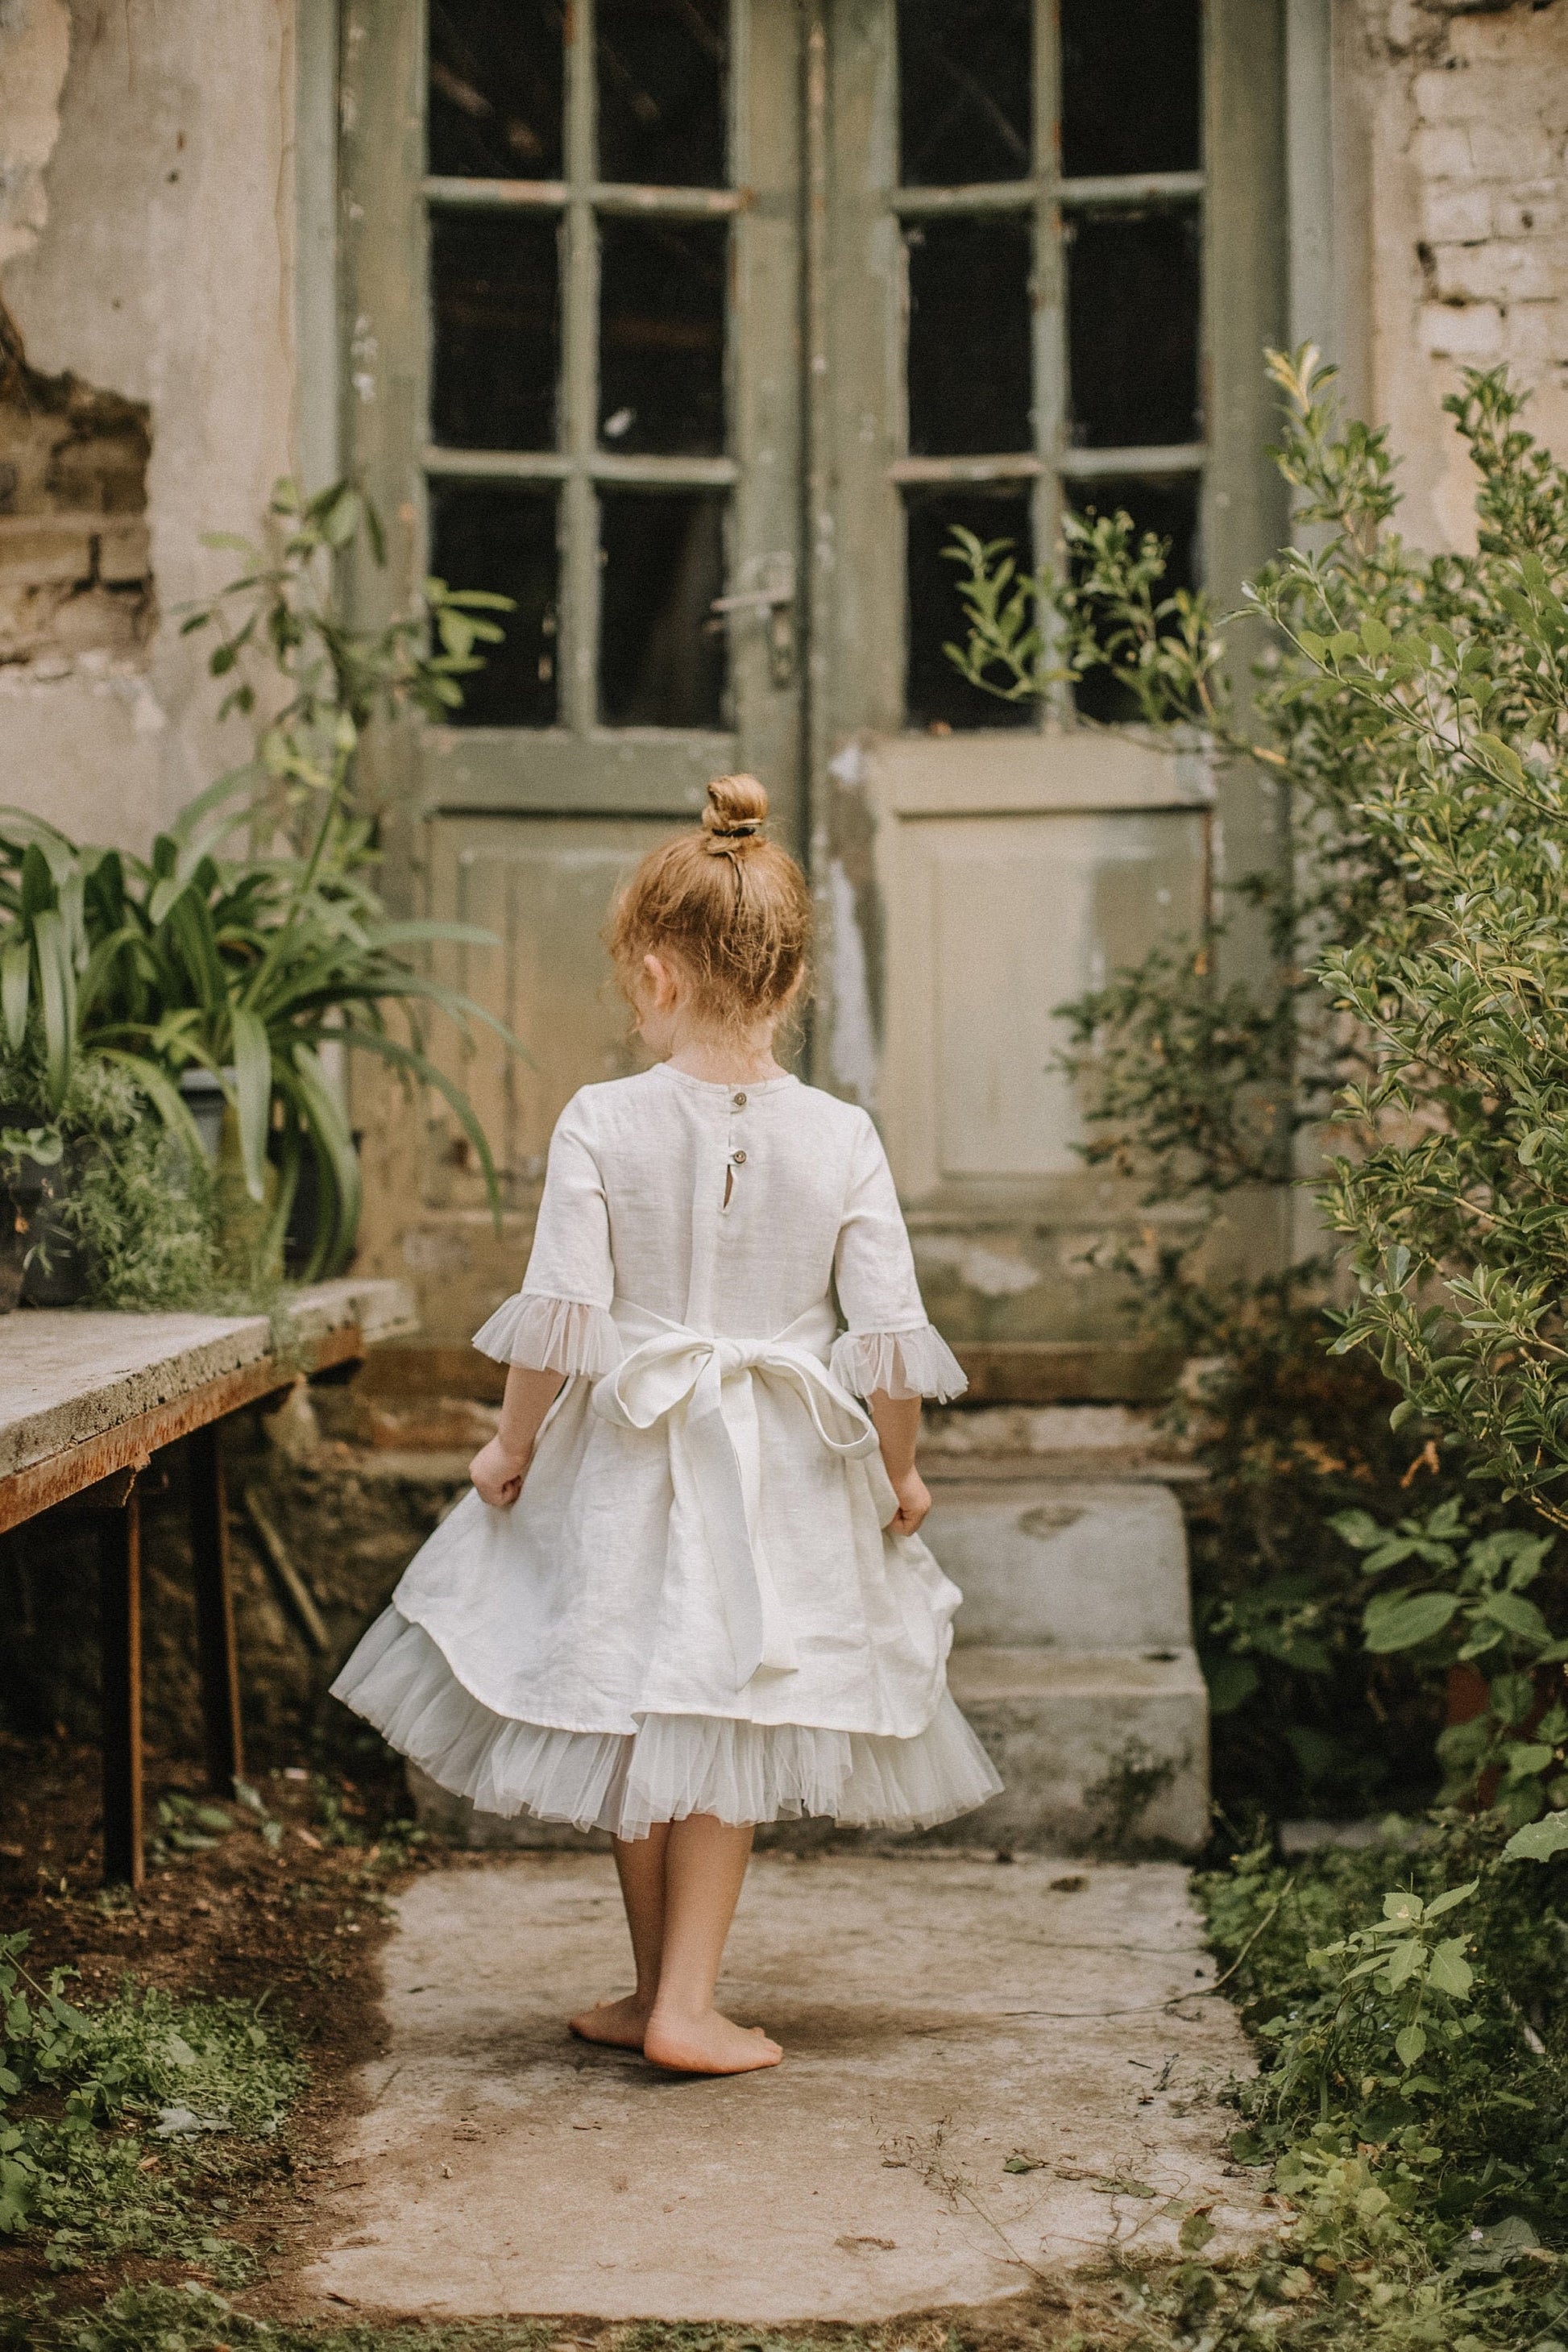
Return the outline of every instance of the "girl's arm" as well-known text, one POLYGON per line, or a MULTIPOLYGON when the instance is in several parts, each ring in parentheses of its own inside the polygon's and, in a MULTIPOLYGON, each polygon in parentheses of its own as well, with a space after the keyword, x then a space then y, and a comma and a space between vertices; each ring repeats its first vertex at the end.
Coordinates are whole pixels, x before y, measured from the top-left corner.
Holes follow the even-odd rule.
POLYGON ((889 1524, 889 1532, 903 1535, 915 1534, 930 1509, 931 1497, 914 1464, 921 1413, 920 1396, 894 1399, 885 1391, 873 1392, 867 1403, 879 1437, 883 1463, 899 1500, 899 1510, 889 1524))
POLYGON ((529 1466, 535 1438, 549 1408, 563 1384, 563 1373, 530 1369, 513 1363, 509 1369, 497 1433, 473 1458, 469 1465, 470 1479, 483 1500, 493 1507, 508 1508, 517 1502, 529 1466))

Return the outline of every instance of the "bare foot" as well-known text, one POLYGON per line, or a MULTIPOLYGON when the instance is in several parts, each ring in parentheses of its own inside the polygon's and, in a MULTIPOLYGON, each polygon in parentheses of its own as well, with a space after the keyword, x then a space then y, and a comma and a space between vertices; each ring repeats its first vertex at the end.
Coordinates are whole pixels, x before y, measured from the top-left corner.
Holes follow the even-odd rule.
POLYGON ((651 2006, 635 1995, 603 2002, 570 2019, 569 2031, 577 2037, 590 2042, 641 2051, 651 2006))
POLYGON ((641 2045, 649 2062, 666 2070, 706 2075, 726 2075, 768 2068, 781 2063, 783 2049, 760 2028, 742 2028, 714 2011, 700 2019, 667 2020, 650 2015, 641 2045))

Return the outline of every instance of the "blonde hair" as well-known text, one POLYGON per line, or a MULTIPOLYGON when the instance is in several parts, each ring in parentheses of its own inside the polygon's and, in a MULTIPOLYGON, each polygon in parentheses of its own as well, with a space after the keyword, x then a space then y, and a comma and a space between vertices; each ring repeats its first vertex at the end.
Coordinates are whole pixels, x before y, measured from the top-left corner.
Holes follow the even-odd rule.
POLYGON ((756 778, 742 773, 715 779, 709 784, 700 831, 684 833, 645 856, 615 903, 605 938, 622 990, 634 1006, 643 957, 651 951, 677 964, 691 989, 692 1011, 701 1024, 729 1031, 746 1030, 782 1014, 805 970, 812 910, 805 879, 795 858, 763 836, 768 795, 756 778))

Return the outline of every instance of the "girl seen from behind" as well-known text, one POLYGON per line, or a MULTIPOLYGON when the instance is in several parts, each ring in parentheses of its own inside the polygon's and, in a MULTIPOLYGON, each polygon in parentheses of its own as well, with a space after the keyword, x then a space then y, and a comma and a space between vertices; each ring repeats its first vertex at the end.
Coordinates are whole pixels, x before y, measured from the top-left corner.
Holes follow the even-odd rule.
POLYGON ((921 1397, 959 1394, 963 1375, 925 1316, 890 1173, 870 1118, 780 1068, 773 1042, 805 979, 810 903, 801 869, 763 834, 767 795, 752 778, 714 782, 701 825, 647 855, 616 903, 608 943, 654 1068, 579 1091, 558 1120, 524 1286, 477 1334, 476 1346, 510 1366, 497 1433, 469 1465, 474 1486, 419 1552, 332 1687, 438 1783, 485 1810, 610 1832, 636 1958, 636 1990, 572 2020, 580 2037, 639 2049, 658 2066, 718 2075, 776 2064, 779 2045, 717 2011, 713 1994, 756 1823, 798 1814, 913 1831, 982 1804, 1001 1784, 945 1687, 952 1617, 961 1597, 917 1535, 931 1501, 914 1464, 921 1397))

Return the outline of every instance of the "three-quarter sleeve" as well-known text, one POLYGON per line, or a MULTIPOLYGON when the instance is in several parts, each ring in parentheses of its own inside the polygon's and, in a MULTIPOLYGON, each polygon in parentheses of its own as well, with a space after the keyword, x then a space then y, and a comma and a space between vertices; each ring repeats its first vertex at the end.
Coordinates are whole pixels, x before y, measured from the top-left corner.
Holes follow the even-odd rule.
POLYGON ((532 1247, 521 1290, 500 1307, 475 1335, 473 1345, 494 1360, 531 1369, 595 1377, 616 1368, 624 1349, 610 1308, 616 1288, 607 1203, 600 1172, 575 1097, 562 1114, 552 1136, 532 1247))
POLYGON ((868 1116, 856 1143, 836 1258, 838 1297, 848 1328, 835 1343, 830 1363, 831 1373, 849 1391, 866 1398, 880 1391, 897 1400, 926 1395, 944 1402, 962 1394, 968 1382, 951 1349, 925 1316, 908 1234, 886 1154, 868 1116))

